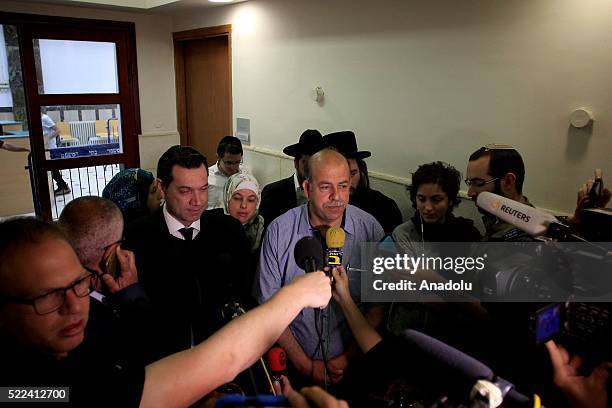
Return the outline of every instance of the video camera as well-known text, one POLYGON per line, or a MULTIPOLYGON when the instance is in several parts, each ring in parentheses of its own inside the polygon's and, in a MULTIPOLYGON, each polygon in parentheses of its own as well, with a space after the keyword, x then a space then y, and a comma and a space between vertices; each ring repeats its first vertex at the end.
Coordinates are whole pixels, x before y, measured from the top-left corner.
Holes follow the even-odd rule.
POLYGON ((612 357, 612 350, 610 346, 612 339, 612 305, 608 303, 595 303, 575 302, 570 299, 566 302, 552 303, 538 310, 531 319, 533 336, 536 344, 542 344, 552 339, 563 344, 568 348, 594 362, 609 361, 612 357))
POLYGON ((583 234, 585 239, 594 242, 612 242, 612 208, 590 208, 582 210, 583 234))

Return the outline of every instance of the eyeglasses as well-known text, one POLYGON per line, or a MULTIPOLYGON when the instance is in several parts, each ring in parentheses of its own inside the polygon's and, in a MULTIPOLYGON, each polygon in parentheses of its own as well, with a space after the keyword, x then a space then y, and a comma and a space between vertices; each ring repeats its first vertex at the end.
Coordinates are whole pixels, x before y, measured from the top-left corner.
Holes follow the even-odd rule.
POLYGON ((7 303, 24 304, 33 306, 37 314, 42 315, 51 313, 59 309, 64 305, 66 298, 66 292, 72 290, 77 297, 84 297, 90 294, 92 287, 92 282, 95 276, 88 268, 88 274, 74 282, 73 284, 68 287, 56 289, 45 294, 29 299, 21 299, 6 297, 2 300, 7 303))
POLYGON ((228 161, 221 159, 220 160, 227 166, 238 166, 243 163, 243 161, 242 159, 238 161, 228 161))
POLYGON ((488 180, 484 180, 479 178, 467 179, 467 178, 464 180, 465 184, 469 187, 481 188, 488 184, 496 181, 500 179, 498 176, 497 178, 493 178, 488 180))

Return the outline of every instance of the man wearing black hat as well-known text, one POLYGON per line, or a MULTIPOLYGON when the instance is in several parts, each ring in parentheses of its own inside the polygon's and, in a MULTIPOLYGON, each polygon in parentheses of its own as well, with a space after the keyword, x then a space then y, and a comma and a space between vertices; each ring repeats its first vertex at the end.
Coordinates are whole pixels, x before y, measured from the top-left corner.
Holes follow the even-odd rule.
POLYGON ((261 202, 259 210, 259 214, 264 218, 264 224, 266 227, 276 218, 291 209, 303 204, 307 201, 302 187, 304 179, 304 166, 310 156, 319 151, 323 146, 323 139, 321 134, 318 130, 308 129, 302 133, 298 143, 288 146, 283 149, 284 154, 294 157, 294 161, 295 173, 289 177, 272 183, 265 186, 261 194, 261 202))
POLYGON ((336 149, 346 157, 349 163, 351 174, 350 203, 355 206, 371 214, 382 226, 386 234, 391 234, 394 228, 403 222, 402 214, 394 200, 390 198, 378 191, 370 188, 367 166, 363 159, 371 156, 371 151, 358 151, 355 135, 352 131, 340 131, 325 135, 323 138, 323 143, 325 147, 332 147, 336 149))

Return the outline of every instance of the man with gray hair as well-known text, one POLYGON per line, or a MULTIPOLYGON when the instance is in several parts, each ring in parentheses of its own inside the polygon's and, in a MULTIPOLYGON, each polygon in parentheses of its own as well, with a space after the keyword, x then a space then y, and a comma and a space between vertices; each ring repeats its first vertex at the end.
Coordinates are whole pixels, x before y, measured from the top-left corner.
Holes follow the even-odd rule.
MULTIPOLYGON (((293 249, 301 238, 319 235, 318 227, 338 227, 344 230, 346 238, 343 248, 344 263, 359 267, 361 262, 360 243, 377 242, 385 235, 383 229, 373 216, 349 204, 350 176, 349 165, 345 157, 338 152, 329 148, 319 151, 310 157, 305 168, 303 188, 309 203, 289 210, 274 220, 269 226, 264 240, 254 287, 254 296, 259 303, 263 303, 293 279, 306 273, 297 265, 293 249)), ((305 309, 283 333, 278 342, 287 352, 290 361, 306 382, 325 383, 325 372, 333 384, 341 380, 350 358, 349 346, 353 339, 341 309, 337 303, 332 302, 327 310, 322 312, 325 327, 316 327, 314 310, 305 309), (326 339, 319 339, 319 333, 325 333, 326 339)), ((349 273, 349 285, 354 299, 360 299, 360 273, 349 273)), ((367 312, 373 324, 378 325, 381 308, 372 308, 367 312)))
POLYGON ((124 254, 133 263, 134 255, 131 251, 123 250, 120 245, 122 241, 124 223, 122 215, 118 207, 110 200, 95 196, 85 196, 76 199, 67 204, 60 216, 58 224, 65 233, 84 267, 96 273, 106 286, 105 292, 125 298, 127 292, 137 292, 138 296, 144 296, 144 292, 139 284, 135 268, 118 271, 117 255, 124 254))
POLYGON ((63 210, 58 221, 58 225, 75 251, 83 267, 97 277, 93 282, 94 290, 89 294, 93 298, 92 309, 102 319, 110 320, 115 327, 126 339, 137 354, 147 363, 158 357, 154 352, 146 347, 148 337, 153 335, 154 319, 152 308, 144 289, 138 281, 134 254, 130 251, 121 248, 124 223, 120 210, 113 202, 105 198, 94 196, 84 196, 71 201, 63 210))

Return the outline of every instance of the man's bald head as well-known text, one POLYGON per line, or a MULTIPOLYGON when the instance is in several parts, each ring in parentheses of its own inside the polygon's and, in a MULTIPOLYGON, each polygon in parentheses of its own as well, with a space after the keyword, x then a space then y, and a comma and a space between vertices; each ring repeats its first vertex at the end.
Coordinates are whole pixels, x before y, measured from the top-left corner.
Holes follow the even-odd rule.
POLYGON ((9 219, 0 223, 0 290, 11 287, 10 280, 14 272, 11 267, 11 260, 19 255, 19 251, 23 248, 28 246, 39 245, 47 240, 54 239, 67 242, 67 238, 61 230, 51 223, 32 217, 19 217, 9 219))
POLYGON ((346 157, 333 148, 326 148, 321 150, 310 157, 305 166, 304 171, 304 175, 305 179, 312 183, 314 175, 323 167, 334 167, 338 166, 342 167, 346 167, 346 171, 350 178, 350 171, 348 162, 346 157))
POLYGON ((60 216, 58 223, 67 236, 68 240, 75 250, 82 264, 92 268, 96 269, 102 258, 105 248, 121 239, 123 232, 123 219, 120 209, 111 201, 102 197, 92 196, 84 196, 76 199, 67 204, 60 216))

